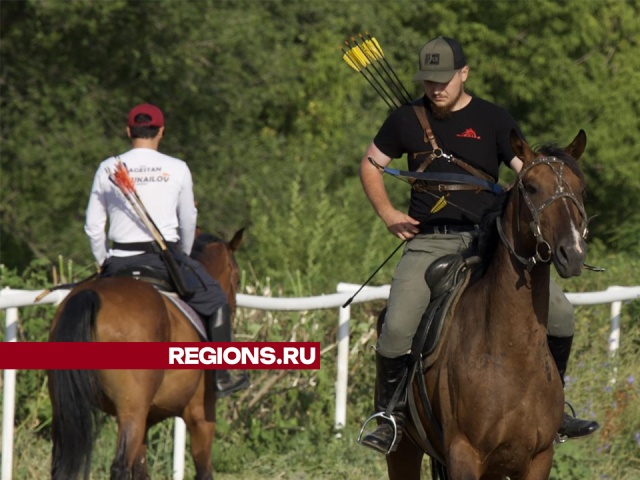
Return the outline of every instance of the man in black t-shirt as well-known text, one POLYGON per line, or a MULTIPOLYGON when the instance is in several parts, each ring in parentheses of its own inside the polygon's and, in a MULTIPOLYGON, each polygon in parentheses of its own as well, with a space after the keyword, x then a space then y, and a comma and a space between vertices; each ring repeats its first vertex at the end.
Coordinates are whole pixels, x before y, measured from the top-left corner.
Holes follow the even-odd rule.
MULTIPOLYGON (((377 371, 376 409, 382 412, 386 409, 406 367, 412 341, 423 314, 430 301, 430 291, 424 279, 425 270, 435 260, 445 255, 465 251, 470 247, 482 215, 495 201, 495 195, 487 190, 444 187, 452 203, 436 213, 429 213, 441 195, 437 185, 413 187, 408 215, 399 211, 391 203, 387 195, 379 166, 385 167, 394 159, 407 154, 410 171, 425 171, 429 173, 470 174, 485 180, 497 181, 500 164, 504 163, 518 173, 523 162, 513 154, 509 138, 512 128, 524 138, 515 120, 507 111, 491 103, 470 95, 463 88, 470 72, 461 46, 451 38, 439 37, 427 43, 420 52, 419 70, 413 79, 424 83, 425 96, 393 112, 384 123, 361 161, 360 175, 364 190, 376 212, 392 234, 407 242, 401 259, 394 273, 385 321, 377 345, 376 363, 377 371), (443 154, 435 159, 433 154, 439 147, 443 154), (369 161, 370 156, 378 166, 369 161)), ((549 347, 563 379, 574 333, 573 308, 556 283, 551 280, 548 332, 549 347)), ((395 448, 399 442, 405 419, 406 400, 397 402, 393 414, 398 426, 398 438, 393 445, 393 426, 385 421, 362 439, 364 444, 382 452, 395 448)), ((581 437, 592 433, 599 427, 596 422, 580 420, 564 414, 560 433, 570 437, 581 437)))

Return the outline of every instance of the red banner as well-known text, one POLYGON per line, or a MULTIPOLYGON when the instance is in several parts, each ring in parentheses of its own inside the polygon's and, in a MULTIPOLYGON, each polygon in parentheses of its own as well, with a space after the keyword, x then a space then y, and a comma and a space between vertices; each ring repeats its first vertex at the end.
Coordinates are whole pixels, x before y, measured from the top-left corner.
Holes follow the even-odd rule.
POLYGON ((244 342, 240 343, 202 342, 165 342, 161 343, 141 342, 0 342, 0 369, 197 369, 284 369, 295 370, 320 368, 320 342, 244 342))

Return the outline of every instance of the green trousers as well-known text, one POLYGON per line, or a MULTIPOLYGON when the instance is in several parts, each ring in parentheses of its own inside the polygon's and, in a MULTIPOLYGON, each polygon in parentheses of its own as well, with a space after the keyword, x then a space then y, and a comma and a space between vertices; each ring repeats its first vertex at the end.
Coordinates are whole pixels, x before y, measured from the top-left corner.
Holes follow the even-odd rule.
MULTIPOLYGON (((455 234, 428 234, 418 235, 407 243, 400 261, 396 268, 392 282, 385 320, 377 345, 378 352, 384 357, 395 358, 410 352, 412 341, 424 312, 430 301, 430 291, 424 279, 424 275, 428 266, 437 259, 445 255, 464 252, 471 246, 474 232, 455 234)), ((574 334, 574 320, 573 307, 557 284, 551 279, 550 286, 550 298, 548 328, 549 335, 559 337, 568 337, 574 334)))

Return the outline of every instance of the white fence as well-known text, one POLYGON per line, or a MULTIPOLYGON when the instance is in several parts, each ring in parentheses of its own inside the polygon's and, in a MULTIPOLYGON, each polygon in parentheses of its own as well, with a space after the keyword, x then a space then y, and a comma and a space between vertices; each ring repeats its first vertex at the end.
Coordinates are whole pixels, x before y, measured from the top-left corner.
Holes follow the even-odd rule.
MULTIPOLYGON (((342 306, 359 287, 358 285, 341 283, 336 287, 339 293, 321 296, 298 298, 277 298, 253 296, 242 294, 237 295, 238 307, 266 310, 293 311, 335 308, 342 306)), ((611 303, 611 329, 609 339, 609 351, 613 354, 619 348, 620 332, 620 314, 622 301, 640 298, 640 286, 632 287, 621 287, 613 286, 602 292, 578 293, 568 293, 567 296, 573 305, 588 305, 606 303, 611 303)), ((339 323, 337 343, 337 371, 336 388, 335 427, 338 431, 346 425, 348 371, 350 306, 339 310, 339 323)), ((2 441, 2 473, 1 480, 10 480, 12 476, 15 393, 16 370, 4 370, 2 441)), ((6 328, 5 341, 16 342, 17 338, 18 307, 37 305, 34 300, 41 291, 12 290, 5 288, 0 291, 0 309, 6 309, 6 328)), ((175 423, 174 444, 174 480, 182 480, 184 476, 185 442, 186 430, 184 422, 177 418, 175 423)), ((352 303, 362 303, 374 300, 388 298, 390 286, 365 287, 352 303)), ((59 304, 69 292, 65 290, 59 290, 50 294, 37 304, 59 304)))

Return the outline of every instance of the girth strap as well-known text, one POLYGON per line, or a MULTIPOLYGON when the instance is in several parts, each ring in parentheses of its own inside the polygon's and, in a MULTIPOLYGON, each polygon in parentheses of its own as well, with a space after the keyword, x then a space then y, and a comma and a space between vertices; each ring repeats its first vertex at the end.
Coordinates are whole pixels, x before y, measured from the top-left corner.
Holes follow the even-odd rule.
POLYGON ((408 404, 410 416, 413 420, 412 424, 415 428, 420 440, 414 438, 414 443, 432 458, 443 464, 445 463, 442 457, 439 455, 429 439, 420 418, 417 408, 417 403, 414 395, 413 384, 413 380, 417 377, 419 383, 419 387, 422 405, 425 412, 440 441, 443 442, 443 436, 441 426, 434 413, 429 402, 424 381, 422 363, 420 359, 412 365, 409 379, 408 392, 408 404))

